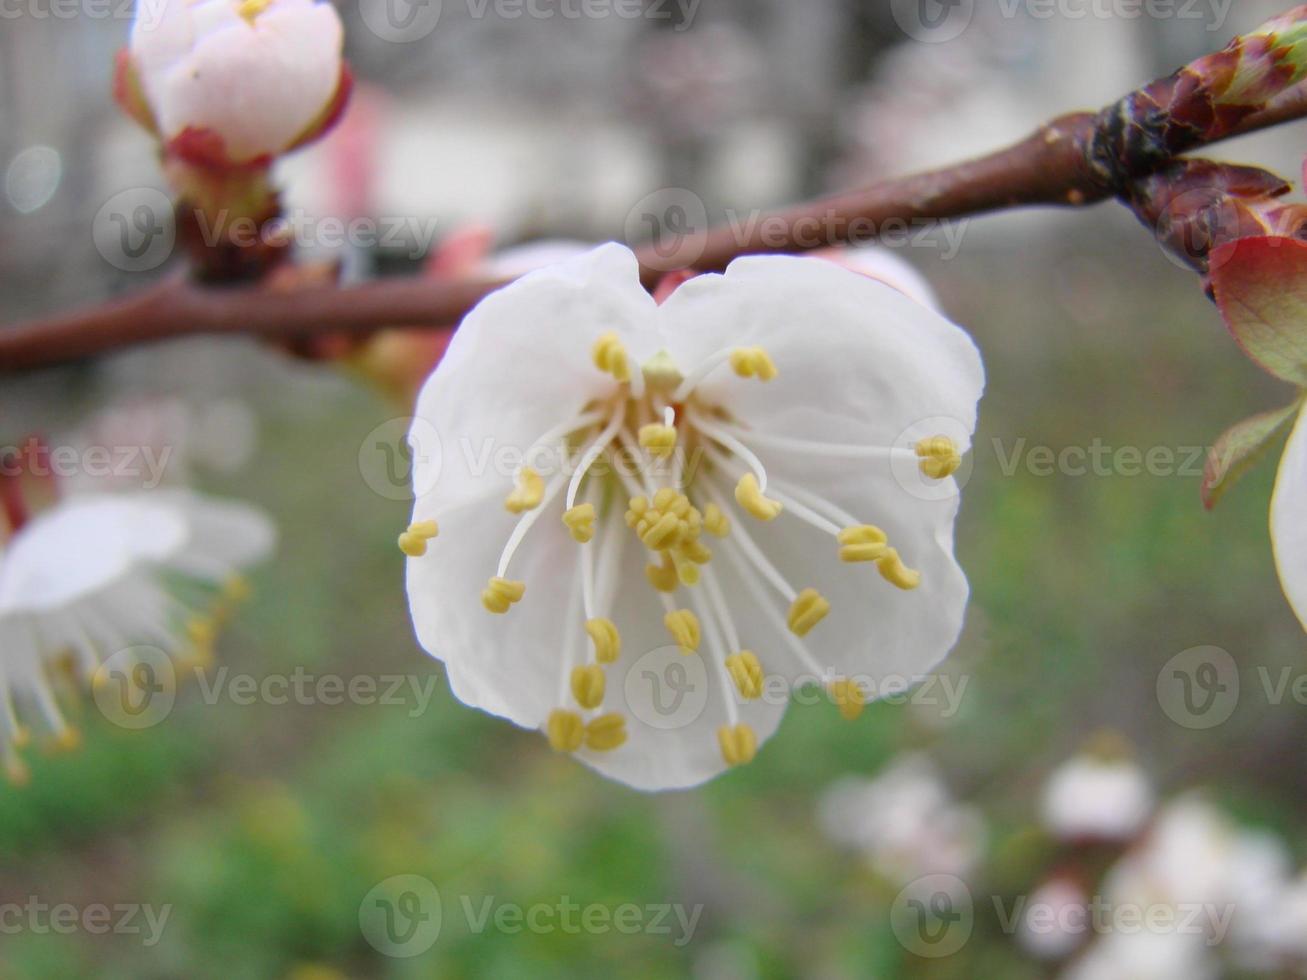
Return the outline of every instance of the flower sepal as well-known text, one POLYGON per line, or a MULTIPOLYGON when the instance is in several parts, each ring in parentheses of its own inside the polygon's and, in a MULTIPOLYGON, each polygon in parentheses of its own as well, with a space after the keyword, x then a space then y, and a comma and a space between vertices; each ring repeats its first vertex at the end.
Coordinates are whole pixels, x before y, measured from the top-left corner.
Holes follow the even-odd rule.
POLYGON ((1255 415, 1232 426, 1219 437, 1209 451, 1201 488, 1203 503, 1208 510, 1213 509, 1223 497, 1227 490, 1263 458, 1273 443, 1288 432, 1301 409, 1307 392, 1284 408, 1255 415))

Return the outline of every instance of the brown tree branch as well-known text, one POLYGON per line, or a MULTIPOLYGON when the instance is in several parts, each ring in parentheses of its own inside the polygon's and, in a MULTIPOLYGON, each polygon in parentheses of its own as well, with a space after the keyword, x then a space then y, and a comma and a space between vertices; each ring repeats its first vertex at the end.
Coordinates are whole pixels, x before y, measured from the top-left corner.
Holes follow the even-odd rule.
MULTIPOLYGON (((258 286, 210 286, 177 276, 128 297, 67 314, 0 329, 0 373, 69 362, 152 341, 193 334, 245 334, 285 340, 327 334, 366 334, 391 326, 440 327, 455 324, 473 305, 503 282, 457 279, 389 278, 354 286, 315 285, 276 291, 258 286)), ((738 255, 769 251, 793 252, 869 239, 888 222, 947 220, 1021 206, 1082 206, 1113 196, 1086 158, 1100 118, 1087 112, 1058 118, 1018 144, 976 160, 932 172, 889 181, 695 234, 687 232, 668 253, 647 246, 638 250, 644 282, 651 286, 669 269, 691 267, 706 271, 720 270, 738 255)), ((1307 85, 1297 85, 1217 139, 1240 135, 1307 116, 1307 85)))

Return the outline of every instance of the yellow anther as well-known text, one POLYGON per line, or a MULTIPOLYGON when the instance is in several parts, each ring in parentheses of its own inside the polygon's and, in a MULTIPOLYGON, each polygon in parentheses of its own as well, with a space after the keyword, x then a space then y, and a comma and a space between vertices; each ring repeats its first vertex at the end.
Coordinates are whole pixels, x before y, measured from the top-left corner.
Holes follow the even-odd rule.
POLYGON ((697 651, 701 640, 700 624, 694 613, 688 610, 678 610, 666 613, 663 624, 681 648, 681 652, 687 655, 697 651))
POLYGON ((519 514, 532 510, 540 505, 545 491, 545 484, 543 478, 533 468, 525 467, 518 474, 517 485, 505 500, 505 507, 510 513, 519 514))
POLYGON ((735 489, 735 498, 742 508, 752 516, 763 521, 772 521, 782 512, 782 503, 763 496, 758 481, 754 474, 748 473, 741 478, 735 489))
POLYGON ((919 587, 921 580, 921 572, 906 567, 896 549, 890 547, 878 562, 878 568, 885 579, 902 590, 909 591, 919 587))
POLYGON ((668 513, 662 515, 642 532, 640 536, 643 544, 651 550, 665 550, 673 547, 680 539, 682 521, 674 514, 668 513))
POLYGON ((839 556, 843 562, 851 563, 876 561, 886 554, 888 537, 883 530, 871 525, 862 525, 847 528, 840 532, 837 538, 840 545, 839 556))
POLYGON ((573 752, 581 747, 585 734, 585 727, 579 713, 564 709, 555 709, 550 714, 547 722, 546 731, 551 748, 558 752, 573 752))
POLYGON ((662 566, 647 565, 645 569, 646 576, 653 588, 660 592, 670 593, 675 591, 679 582, 677 570, 670 556, 664 554, 662 566))
POLYGON ((773 379, 778 375, 777 368, 765 349, 761 347, 739 348, 733 351, 730 357, 730 361, 732 368, 738 376, 746 378, 755 377, 764 383, 773 379))
POLYGON ((756 736, 752 728, 746 724, 739 724, 735 726, 721 726, 717 732, 719 744, 723 759, 730 766, 744 765, 752 761, 756 755, 757 743, 756 736))
POLYGON ((53 750, 61 752, 71 752, 81 747, 83 739, 80 732, 76 727, 66 726, 53 734, 50 745, 53 750))
POLYGON ((644 496, 631 498, 625 517, 626 522, 636 533, 645 547, 654 551, 668 551, 687 541, 697 538, 702 528, 702 515, 690 502, 686 495, 670 488, 664 488, 654 495, 652 503, 644 496))
POLYGON ((916 453, 920 460, 920 468, 923 474, 933 479, 943 479, 955 473, 961 465, 961 457, 957 445, 950 438, 941 435, 920 440, 916 446, 916 453))
POLYGON ((866 697, 860 686, 854 681, 847 679, 836 679, 829 686, 829 692, 832 700, 844 718, 851 721, 856 719, 861 715, 866 703, 866 697))
POLYGON ((678 581, 688 587, 693 587, 699 583, 701 576, 699 565, 686 556, 679 548, 667 554, 672 562, 678 581))
POLYGON ((483 605, 490 613, 501 614, 507 613, 511 606, 521 599, 525 591, 525 583, 495 577, 490 579, 487 588, 482 591, 481 596, 483 605))
POLYGON ((742 697, 748 700, 758 699, 762 693, 764 677, 762 667, 757 657, 753 652, 746 650, 726 658, 726 666, 742 697))
MULTIPOLYGON (((223 582, 223 598, 230 602, 239 602, 247 600, 252 595, 252 589, 247 579, 240 575, 234 573, 223 582)), ((436 522, 424 522, 434 527, 436 522)))
POLYGON ((271 4, 272 0, 243 0, 238 5, 237 9, 238 15, 252 25, 254 24, 258 16, 266 10, 271 4))
POLYGON ((584 627, 594 646, 596 660, 602 664, 611 664, 618 660, 621 648, 621 638, 618 629, 611 620, 604 618, 595 618, 587 621, 584 627))
POLYGON ((627 742, 627 735, 624 715, 616 713, 608 713, 592 720, 585 726, 585 746, 593 751, 612 751, 627 742))
POLYGON ((595 343, 592 349, 593 360, 596 367, 612 376, 618 381, 624 383, 630 381, 630 366, 626 350, 615 332, 609 332, 600 337, 595 343))
POLYGON ((655 423, 641 426, 638 433, 640 445, 656 457, 665 458, 670 456, 674 450, 677 442, 677 431, 674 427, 655 423))
POLYGON ((215 644, 217 637, 217 627, 212 619, 201 618, 197 617, 190 620, 184 625, 187 638, 193 646, 202 651, 208 650, 215 644))
POLYGON ((714 536, 720 538, 728 536, 730 529, 730 520, 722 510, 714 503, 709 503, 703 513, 703 528, 714 536))
POLYGON ((409 557, 422 557, 428 551, 428 542, 438 536, 439 531, 437 522, 432 519, 411 524, 398 538, 398 544, 401 551, 409 557))
POLYGON ((800 593, 791 606, 788 618, 788 625, 791 632, 801 637, 807 635, 830 611, 830 603, 816 590, 808 587, 800 593))
POLYGON ((698 539, 684 541, 677 550, 682 557, 696 564, 701 565, 709 563, 712 558, 712 551, 698 539))
POLYGON ((585 503, 576 506, 566 511, 563 516, 563 521, 570 531, 575 541, 582 544, 587 543, 593 539, 595 532, 596 510, 592 503, 585 503))
POLYGON ((595 709, 602 703, 606 687, 603 669, 595 663, 574 668, 572 672, 570 685, 573 696, 580 706, 588 710, 595 709))

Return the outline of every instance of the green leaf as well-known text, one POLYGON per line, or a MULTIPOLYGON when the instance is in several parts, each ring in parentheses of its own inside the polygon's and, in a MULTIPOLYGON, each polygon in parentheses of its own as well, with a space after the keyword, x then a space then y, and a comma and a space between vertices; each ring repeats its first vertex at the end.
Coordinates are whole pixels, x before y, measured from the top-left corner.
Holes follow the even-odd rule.
POLYGON ((1301 387, 1307 386, 1307 242, 1289 238, 1268 236, 1241 239, 1221 246, 1211 254, 1210 280, 1218 307, 1229 331, 1252 360, 1272 375, 1301 387))
POLYGON ((1228 489, 1261 459, 1273 441, 1287 432, 1292 425, 1303 405, 1303 397, 1285 408, 1256 415, 1233 426, 1221 435, 1209 452, 1201 489, 1204 505, 1209 509, 1214 508, 1228 489))

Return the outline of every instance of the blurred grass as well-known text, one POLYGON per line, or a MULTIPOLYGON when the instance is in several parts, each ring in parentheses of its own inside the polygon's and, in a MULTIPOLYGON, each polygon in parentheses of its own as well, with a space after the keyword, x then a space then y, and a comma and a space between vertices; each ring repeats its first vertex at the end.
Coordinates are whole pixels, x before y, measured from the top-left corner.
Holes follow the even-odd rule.
POLYGON ((1102 725, 1126 731, 1166 789, 1209 785, 1244 815, 1286 833, 1302 857, 1305 723, 1300 705, 1265 703, 1256 667, 1304 669, 1302 633, 1278 591, 1265 524, 1274 464, 1261 466, 1210 515, 1201 510, 1197 476, 1037 476, 1022 464, 1008 476, 1000 465, 1018 446, 1204 447, 1228 424, 1288 398, 1240 357, 1192 279, 1116 226, 1020 251, 975 249, 932 271, 955 318, 972 328, 986 354, 990 382, 959 530, 959 550, 975 591, 969 627, 946 672, 969 684, 960 717, 945 721, 924 706, 876 705, 851 727, 825 706, 795 707, 755 763, 692 794, 640 796, 550 754, 543 740, 458 705, 410 635, 394 538, 408 508, 373 494, 360 478, 355 456, 366 432, 398 412, 351 385, 329 386, 310 411, 287 411, 265 392, 262 458, 247 474, 209 489, 255 500, 272 510, 284 533, 279 560, 256 576, 256 594, 224 638, 218 664, 236 673, 415 674, 440 680, 427 712, 396 706, 205 705, 192 684, 167 722, 148 732, 122 733, 84 712, 85 749, 37 763, 30 788, 0 793, 1 901, 144 902, 173 907, 161 943, 146 949, 139 936, 7 935, 0 956, 3 977, 538 977, 819 976, 1039 976, 989 923, 958 958, 932 962, 910 958, 889 933, 885 887, 821 838, 813 820, 816 795, 841 773, 874 771, 899 750, 927 747, 992 820, 995 883, 1037 873, 1024 841, 1043 773, 1102 725), (657 935, 472 932, 459 898, 512 903, 704 903, 703 919, 688 946, 657 935), (1246 694, 1232 721, 1207 733, 1170 723, 1154 697, 1158 669, 1178 652, 1203 643, 1225 647, 1241 663, 1246 694), (359 903, 376 882, 402 872, 428 876, 444 893, 444 930, 431 952, 411 960, 383 958, 360 935, 359 903))

